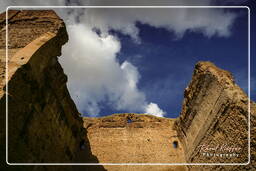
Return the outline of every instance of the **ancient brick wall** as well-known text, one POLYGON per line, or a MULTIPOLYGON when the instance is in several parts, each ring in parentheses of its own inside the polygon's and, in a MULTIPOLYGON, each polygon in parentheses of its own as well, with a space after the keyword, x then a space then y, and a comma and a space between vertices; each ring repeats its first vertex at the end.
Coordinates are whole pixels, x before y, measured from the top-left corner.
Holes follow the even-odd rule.
MULTIPOLYGON (((195 67, 192 79, 189 85, 185 90, 184 95, 183 108, 180 116, 176 123, 176 128, 181 141, 184 147, 186 162, 203 163, 248 163, 248 98, 241 88, 236 85, 232 76, 229 72, 218 68, 213 64, 209 62, 199 62, 195 67)), ((227 167, 215 166, 213 167, 199 167, 195 169, 225 169, 230 170, 238 168, 238 166, 232 167, 227 167)), ((251 111, 252 118, 255 118, 255 103, 251 102, 251 111)), ((253 119, 252 125, 255 125, 255 120, 253 119)), ((255 140, 251 143, 255 144, 255 140)))

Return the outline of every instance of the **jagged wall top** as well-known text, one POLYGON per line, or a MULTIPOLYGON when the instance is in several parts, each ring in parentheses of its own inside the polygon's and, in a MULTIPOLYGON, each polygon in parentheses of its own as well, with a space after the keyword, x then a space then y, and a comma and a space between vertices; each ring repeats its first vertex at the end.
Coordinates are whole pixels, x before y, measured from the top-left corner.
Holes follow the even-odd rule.
MULTIPOLYGON (((22 48, 24 47, 32 41, 39 37, 43 34, 47 32, 57 33, 58 30, 65 25, 62 19, 59 18, 56 13, 52 10, 11 10, 9 11, 8 12, 8 30, 9 48, 11 49, 18 48, 22 48)), ((0 48, 5 48, 6 44, 5 43, 6 19, 6 13, 2 13, 1 15, 0 13, 0 48)))

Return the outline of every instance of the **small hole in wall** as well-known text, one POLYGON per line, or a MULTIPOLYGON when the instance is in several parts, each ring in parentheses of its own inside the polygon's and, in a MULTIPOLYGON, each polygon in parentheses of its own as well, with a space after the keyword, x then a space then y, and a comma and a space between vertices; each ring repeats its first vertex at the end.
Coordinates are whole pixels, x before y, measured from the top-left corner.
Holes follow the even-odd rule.
POLYGON ((178 148, 178 141, 173 141, 173 146, 174 148, 178 148))
POLYGON ((132 119, 128 118, 127 119, 127 123, 132 123, 132 119))
POLYGON ((21 60, 25 59, 23 58, 25 57, 21 57, 21 60))

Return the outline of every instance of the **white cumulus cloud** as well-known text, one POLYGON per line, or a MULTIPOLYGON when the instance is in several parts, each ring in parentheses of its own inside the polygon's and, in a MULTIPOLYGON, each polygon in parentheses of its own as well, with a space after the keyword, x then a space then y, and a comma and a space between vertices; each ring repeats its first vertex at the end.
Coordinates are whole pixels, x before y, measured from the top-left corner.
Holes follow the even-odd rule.
POLYGON ((99 35, 90 28, 83 24, 78 24, 74 25, 69 25, 67 28, 69 35, 69 41, 63 48, 62 57, 60 57, 60 62, 64 68, 65 73, 68 75, 68 86, 72 97, 80 111, 94 116, 100 113, 101 109, 101 103, 104 103, 116 110, 124 110, 128 112, 138 112, 143 113, 144 109, 147 104, 144 93, 138 90, 137 86, 140 76, 136 67, 127 61, 120 64, 117 61, 117 54, 120 50, 121 46, 119 40, 115 37, 111 35, 99 35))
POLYGON ((165 112, 159 108, 159 107, 156 103, 152 103, 152 102, 148 104, 145 108, 145 113, 157 116, 160 117, 162 117, 167 113, 165 112))

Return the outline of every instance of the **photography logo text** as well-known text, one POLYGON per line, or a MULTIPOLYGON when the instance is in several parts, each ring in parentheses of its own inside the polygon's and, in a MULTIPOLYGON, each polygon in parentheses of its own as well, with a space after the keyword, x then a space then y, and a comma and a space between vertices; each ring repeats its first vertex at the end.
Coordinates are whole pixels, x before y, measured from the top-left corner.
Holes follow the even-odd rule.
POLYGON ((226 158, 239 157, 240 153, 242 148, 234 145, 222 144, 212 145, 204 144, 199 146, 198 146, 200 154, 201 154, 206 157, 224 157, 226 158))

